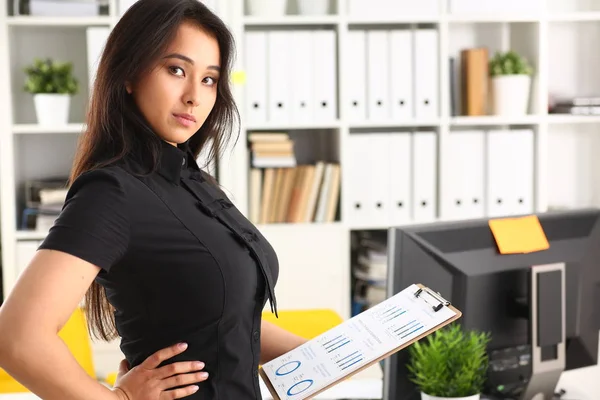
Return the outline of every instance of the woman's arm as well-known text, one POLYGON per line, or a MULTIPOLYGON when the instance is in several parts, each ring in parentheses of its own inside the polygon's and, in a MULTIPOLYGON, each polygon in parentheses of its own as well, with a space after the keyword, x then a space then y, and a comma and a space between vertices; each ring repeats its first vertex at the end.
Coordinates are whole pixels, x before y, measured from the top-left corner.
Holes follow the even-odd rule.
POLYGON ((308 341, 307 340, 282 328, 267 321, 263 320, 261 324, 261 355, 260 360, 261 364, 266 363, 299 346, 308 341))
POLYGON ((28 267, 23 273, 0 309, 0 367, 41 398, 49 400, 118 400, 119 395, 90 377, 78 363, 58 334, 79 303, 98 272, 99 268, 74 256, 59 251, 39 250, 28 267))

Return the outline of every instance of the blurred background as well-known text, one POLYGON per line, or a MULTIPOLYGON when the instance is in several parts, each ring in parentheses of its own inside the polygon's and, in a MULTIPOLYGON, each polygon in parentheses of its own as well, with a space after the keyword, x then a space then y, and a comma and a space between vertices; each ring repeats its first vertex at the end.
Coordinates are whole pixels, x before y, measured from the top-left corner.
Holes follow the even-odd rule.
MULTIPOLYGON (((283 271, 277 289, 280 309, 332 309, 346 320, 388 297, 389 227, 512 216, 594 207, 600 205, 600 58, 596 41, 600 36, 600 0, 206 0, 202 1, 227 23, 236 38, 237 54, 231 81, 242 118, 240 140, 215 162, 208 163, 202 153, 197 162, 218 179, 239 209, 259 227, 277 251, 283 271)), ((4 298, 28 263, 62 207, 78 135, 84 130, 86 107, 98 60, 110 31, 135 0, 0 0, 0 197, 2 290, 4 298)), ((594 367, 566 375, 574 398, 600 399, 600 369, 594 367)), ((121 356, 116 344, 93 344, 96 372, 102 377, 115 369, 121 356)))

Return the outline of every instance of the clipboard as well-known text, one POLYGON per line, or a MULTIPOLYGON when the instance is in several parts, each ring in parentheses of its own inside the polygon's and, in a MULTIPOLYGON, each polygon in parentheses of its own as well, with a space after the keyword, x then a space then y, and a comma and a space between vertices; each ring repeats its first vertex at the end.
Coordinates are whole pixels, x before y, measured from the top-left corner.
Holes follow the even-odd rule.
POLYGON ((274 400, 308 400, 380 361, 407 347, 460 318, 463 314, 438 293, 421 284, 412 284, 397 294, 344 322, 293 350, 259 367, 259 373, 274 400), (343 347, 351 342, 353 331, 359 339, 365 339, 364 343, 359 342, 344 349, 343 347), (378 347, 377 339, 386 344, 378 347), (363 327, 367 332, 355 333, 363 327), (424 320, 418 320, 416 326, 413 322, 419 318, 424 320), (285 395, 280 395, 275 386, 285 395), (377 336, 376 332, 386 336, 377 336), (371 336, 377 340, 370 341, 371 336), (371 350, 370 356, 365 354, 371 350), (411 320, 410 325, 405 322, 411 320), (368 343, 374 344, 371 348, 368 343), (409 305, 413 308, 404 307, 409 305))

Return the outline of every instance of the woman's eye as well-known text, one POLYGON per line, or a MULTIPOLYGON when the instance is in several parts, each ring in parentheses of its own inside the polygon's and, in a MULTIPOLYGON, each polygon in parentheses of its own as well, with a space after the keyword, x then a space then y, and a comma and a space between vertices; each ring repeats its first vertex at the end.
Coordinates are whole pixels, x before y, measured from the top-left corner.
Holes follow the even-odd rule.
POLYGON ((170 67, 170 72, 176 75, 183 76, 184 74, 184 72, 182 68, 178 67, 170 67))
POLYGON ((206 77, 204 80, 204 82, 210 85, 215 85, 217 83, 217 79, 210 77, 206 77))

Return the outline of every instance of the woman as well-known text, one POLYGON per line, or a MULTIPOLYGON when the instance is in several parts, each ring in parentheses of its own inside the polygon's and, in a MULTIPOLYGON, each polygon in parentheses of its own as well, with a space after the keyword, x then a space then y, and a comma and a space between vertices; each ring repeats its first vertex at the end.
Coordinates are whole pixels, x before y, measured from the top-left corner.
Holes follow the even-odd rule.
POLYGON ((0 366, 43 399, 78 400, 143 400, 184 398, 242 400, 260 398, 257 366, 301 345, 305 340, 260 320, 267 299, 276 313, 274 287, 279 273, 276 255, 260 232, 237 211, 206 173, 200 170, 194 159, 209 140, 213 156, 223 148, 238 114, 228 85, 233 49, 232 37, 223 23, 197 0, 140 0, 125 14, 111 33, 99 65, 85 131, 76 155, 69 192, 60 216, 0 310, 0 366), (116 387, 111 391, 87 376, 71 356, 57 334, 84 295, 89 327, 95 337, 107 340, 121 336, 121 348, 126 357, 116 387))

